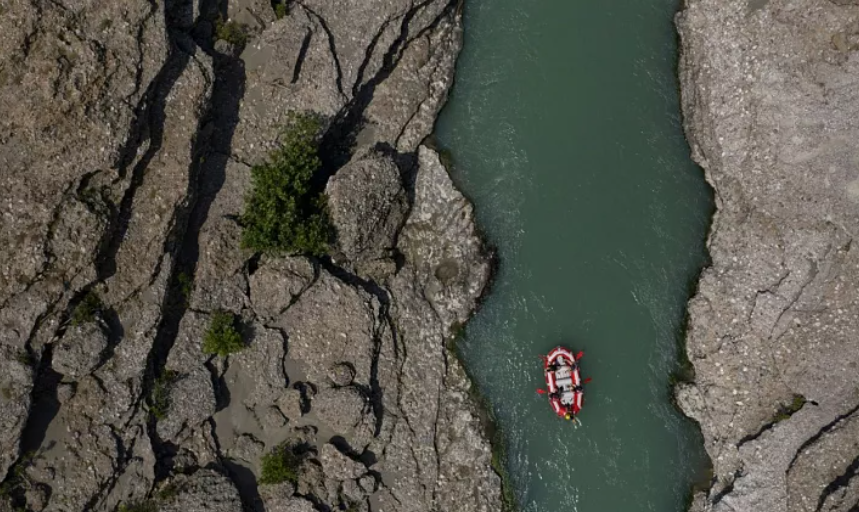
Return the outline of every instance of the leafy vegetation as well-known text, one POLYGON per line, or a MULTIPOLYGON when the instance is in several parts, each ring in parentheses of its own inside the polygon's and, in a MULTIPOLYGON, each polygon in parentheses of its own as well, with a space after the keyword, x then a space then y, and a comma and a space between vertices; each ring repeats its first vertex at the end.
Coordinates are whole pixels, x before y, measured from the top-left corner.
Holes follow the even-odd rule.
POLYGON ((456 321, 450 326, 449 333, 445 340, 445 345, 448 350, 455 353, 457 349, 457 343, 465 336, 465 323, 456 321))
POLYGON ((100 299, 96 293, 92 291, 89 291, 77 306, 71 316, 71 325, 76 326, 81 325, 95 320, 96 314, 102 310, 103 305, 100 299))
POLYGON ((252 168, 252 190, 247 198, 241 222, 244 229, 242 243, 245 248, 271 254, 307 254, 320 256, 327 252, 332 230, 328 217, 325 196, 320 192, 312 192, 310 185, 311 179, 321 165, 318 154, 319 146, 317 138, 321 127, 319 119, 312 115, 294 115, 282 136, 282 147, 271 154, 269 160, 252 168))
POLYGON ((275 3, 274 9, 275 15, 277 19, 281 19, 285 17, 288 13, 288 8, 285 0, 282 0, 275 3))
POLYGON ((190 300, 191 295, 193 291, 193 282, 191 278, 188 274, 184 272, 180 272, 177 276, 177 280, 184 302, 185 306, 187 307, 190 300))
POLYGON ((172 387, 178 379, 178 373, 172 370, 164 370, 154 383, 151 395, 151 400, 150 411, 156 419, 163 419, 169 410, 171 404, 170 393, 172 387))
POLYGON ((217 39, 226 41, 236 46, 244 46, 247 42, 249 36, 246 26, 233 20, 228 21, 224 21, 223 17, 219 16, 216 20, 215 25, 215 35, 217 39))
POLYGON ((173 500, 177 496, 178 496, 182 489, 181 485, 175 482, 171 482, 166 485, 158 491, 158 498, 163 501, 169 501, 173 500))
MULTIPOLYGON (((477 405, 478 417, 490 442, 491 455, 490 466, 501 479, 501 512, 519 512, 519 505, 513 492, 509 474, 506 467, 507 456, 504 437, 491 407, 486 397, 482 394, 477 386, 471 386, 469 391, 472 401, 477 405)), ((450 356, 456 358, 461 361, 461 354, 457 345, 455 343, 447 346, 450 356)), ((464 366, 459 369, 471 378, 464 366)), ((453 340, 459 339, 453 336, 453 340)), ((460 324, 459 329, 463 329, 460 324)))
POLYGON ((159 508, 154 500, 144 500, 128 504, 120 504, 118 511, 121 512, 158 512, 159 508))
POLYGON ((28 481, 28 477, 26 473, 27 468, 31 465, 36 457, 36 451, 30 451, 23 454, 19 460, 9 469, 6 480, 0 486, 0 497, 11 497, 18 493, 23 492, 24 486, 28 481))
POLYGON ((224 357, 242 350, 245 346, 240 333, 236 327, 236 317, 231 313, 223 311, 218 311, 212 314, 210 326, 205 336, 202 347, 202 351, 207 354, 215 354, 224 357))
POLYGON ((92 186, 88 186, 78 193, 78 200, 82 202, 90 212, 104 219, 109 218, 111 211, 111 205, 108 192, 103 188, 92 186))
POLYGON ((27 366, 34 366, 38 362, 32 353, 26 349, 19 349, 15 355, 16 360, 21 364, 27 366))
POLYGON ((174 482, 171 482, 160 489, 153 498, 141 500, 130 503, 119 504, 118 512, 159 512, 161 508, 160 504, 174 500, 182 490, 182 485, 174 482))
POLYGON ((297 483, 300 470, 304 457, 297 452, 296 446, 286 443, 282 443, 267 454, 263 455, 261 462, 261 476, 259 480, 260 484, 275 484, 287 481, 297 483))
MULTIPOLYGON (((518 510, 518 504, 512 490, 509 473, 507 471, 505 463, 507 456, 504 446, 504 441, 499 430, 496 430, 495 434, 490 442, 491 448, 491 466, 496 473, 501 478, 502 486, 502 512, 514 512, 518 510)), ((488 403, 483 405, 488 408, 488 403)))
POLYGON ((799 411, 806 403, 806 399, 802 395, 794 394, 790 404, 780 406, 774 418, 773 422, 778 422, 783 421, 791 417, 795 413, 799 411))

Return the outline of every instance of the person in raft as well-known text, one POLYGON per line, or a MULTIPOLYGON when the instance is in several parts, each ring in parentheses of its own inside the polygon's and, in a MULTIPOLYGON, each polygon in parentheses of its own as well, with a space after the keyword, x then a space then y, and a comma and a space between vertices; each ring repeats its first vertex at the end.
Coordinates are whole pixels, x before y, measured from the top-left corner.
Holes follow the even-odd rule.
POLYGON ((564 363, 559 365, 556 360, 548 365, 545 369, 546 373, 555 371, 561 366, 565 367, 569 366, 572 372, 578 369, 578 362, 573 359, 572 364, 568 364, 564 363))
MULTIPOLYGON (((548 365, 545 369, 546 373, 553 372, 557 371, 560 367, 565 367, 569 366, 565 363, 560 364, 556 361, 554 361, 548 365)), ((571 367, 572 371, 573 370, 577 367, 575 361, 571 367)))

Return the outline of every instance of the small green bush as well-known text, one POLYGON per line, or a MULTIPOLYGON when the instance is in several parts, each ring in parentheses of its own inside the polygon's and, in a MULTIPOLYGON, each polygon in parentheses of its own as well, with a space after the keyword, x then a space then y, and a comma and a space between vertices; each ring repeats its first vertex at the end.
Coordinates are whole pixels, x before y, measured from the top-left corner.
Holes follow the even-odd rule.
POLYGON ((243 233, 242 245, 255 251, 273 254, 307 254, 319 256, 327 253, 332 230, 327 213, 326 196, 322 193, 313 193, 310 188, 311 179, 321 165, 317 138, 321 127, 318 117, 306 115, 294 115, 288 127, 283 134, 281 148, 271 154, 268 161, 252 168, 252 190, 246 199, 245 210, 241 218, 243 233))
POLYGON ((19 460, 8 470, 5 481, 0 484, 0 497, 11 497, 15 492, 19 492, 23 490, 24 486, 29 480, 26 471, 28 467, 32 464, 36 457, 36 451, 30 451, 23 454, 19 460))
POLYGON ((287 443, 284 443, 274 448, 270 453, 263 455, 261 462, 261 476, 259 480, 260 484, 275 484, 287 481, 297 483, 300 470, 304 458, 295 452, 295 447, 287 443))
POLYGON ((247 28, 242 24, 232 20, 225 22, 223 18, 220 15, 215 22, 215 34, 217 39, 226 41, 236 46, 244 46, 247 42, 249 36, 248 35, 247 28))
POLYGON ((242 350, 245 346, 240 333, 236 328, 236 317, 230 312, 219 311, 212 314, 210 326, 205 336, 202 347, 202 351, 207 354, 215 354, 224 357, 242 350))
POLYGON ((109 198, 104 188, 99 188, 92 186, 88 186, 78 193, 78 200, 83 203, 90 212, 104 219, 108 218, 110 214, 109 198))
POLYGON ((795 393, 790 404, 780 406, 775 415, 773 421, 775 423, 786 420, 801 409, 805 405, 806 401, 805 397, 795 393))
POLYGON ((72 314, 71 323, 74 327, 95 320, 96 314, 102 310, 103 305, 100 299, 96 293, 92 291, 89 291, 77 306, 72 314))
POLYGON ((797 412, 805 405, 806 401, 805 397, 796 393, 793 397, 792 402, 790 406, 792 412, 797 412))
POLYGON ((191 278, 188 274, 184 272, 180 272, 177 276, 177 280, 184 302, 185 306, 187 307, 190 300, 193 289, 193 282, 191 278))
POLYGON ((25 366, 35 366, 36 360, 32 353, 25 349, 19 349, 15 355, 16 360, 21 364, 25 366))
POLYGON ((158 491, 158 498, 163 501, 171 501, 177 497, 182 490, 182 486, 175 482, 170 482, 158 491))
POLYGON ((150 411, 156 419, 163 419, 169 410, 171 403, 170 395, 171 389, 178 378, 178 373, 172 370, 164 370, 159 377, 155 380, 151 396, 151 402, 150 411))
POLYGON ((282 0, 276 4, 274 9, 276 18, 281 19, 285 17, 288 13, 288 9, 286 4, 286 0, 282 0))
POLYGON ((159 512, 159 508, 156 503, 152 500, 144 500, 129 504, 120 504, 118 511, 121 512, 159 512))

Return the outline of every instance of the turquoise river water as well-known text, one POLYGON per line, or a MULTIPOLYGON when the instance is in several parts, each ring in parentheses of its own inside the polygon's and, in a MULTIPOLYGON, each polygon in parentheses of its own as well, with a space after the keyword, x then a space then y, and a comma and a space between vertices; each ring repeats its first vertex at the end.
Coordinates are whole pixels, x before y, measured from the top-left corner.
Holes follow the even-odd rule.
POLYGON ((476 205, 478 218, 489 241, 497 248, 501 264, 491 293, 458 344, 470 372, 491 404, 506 445, 513 492, 524 511, 633 512, 681 512, 691 485, 705 476, 706 461, 698 431, 671 406, 668 377, 677 367, 677 348, 690 287, 706 258, 704 240, 713 202, 700 169, 693 164, 681 127, 676 76, 675 0, 465 0, 466 37, 451 98, 436 127, 440 145, 453 153, 453 177, 476 205), (584 352, 583 372, 594 380, 586 389, 586 401, 578 430, 553 416, 545 399, 534 392, 544 384, 538 356, 561 342, 584 352))

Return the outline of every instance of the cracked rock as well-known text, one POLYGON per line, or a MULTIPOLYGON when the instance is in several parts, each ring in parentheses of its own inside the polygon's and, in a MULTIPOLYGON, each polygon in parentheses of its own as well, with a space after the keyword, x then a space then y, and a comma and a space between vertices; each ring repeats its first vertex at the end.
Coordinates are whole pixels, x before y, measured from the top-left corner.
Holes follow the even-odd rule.
POLYGON ((231 455, 249 462, 256 460, 262 455, 265 445, 253 436, 248 434, 245 434, 238 437, 233 448, 230 452, 231 455))
MULTIPOLYGON (((442 351, 451 326, 469 317, 488 278, 489 260, 477 236, 470 204, 456 191, 434 152, 422 146, 447 95, 461 43, 461 15, 455 3, 439 0, 373 0, 366 2, 291 2, 280 20, 267 0, 230 3, 225 14, 209 5, 184 1, 120 3, 5 2, 0 23, 0 231, 0 473, 6 474, 21 447, 21 432, 33 413, 30 401, 38 367, 57 370, 66 380, 54 384, 60 406, 46 430, 27 437, 44 438, 25 474, 35 490, 50 485, 50 493, 28 495, 30 508, 67 512, 109 510, 144 501, 173 483, 177 493, 157 504, 160 510, 235 510, 258 504, 240 503, 238 484, 219 470, 228 453, 247 459, 248 472, 256 471, 262 445, 270 449, 296 433, 313 455, 335 435, 383 470, 401 467, 400 478, 383 484, 352 458, 327 449, 322 462, 310 461, 296 488, 259 488, 267 510, 369 509, 365 496, 372 493, 385 510, 456 512, 499 510, 500 487, 483 455, 487 443, 472 420, 469 398, 462 398, 463 416, 437 407, 440 397, 460 395, 442 351), (241 245, 241 217, 253 167, 278 146, 283 125, 294 112, 314 112, 323 119, 321 156, 333 220, 341 235, 330 259, 255 254, 241 245), (247 347, 225 359, 201 353, 210 314, 218 309, 240 315, 247 347), (109 329, 59 324, 80 292, 95 287, 110 308, 109 329), (249 38, 244 46, 211 39, 217 14, 247 25, 249 38), (462 442, 465 450, 483 465, 455 486, 439 478, 460 467, 462 442), (438 441, 454 448, 441 454, 433 449, 438 441), (156 398, 166 398, 166 411, 153 406, 156 398), (180 472, 160 481, 166 468, 180 472)), ((774 298, 761 312, 770 319, 783 304, 774 298)), ((801 286, 806 280, 797 273, 784 286, 801 286)), ((850 47, 854 38, 845 33, 838 45, 850 47)))
POLYGON ((350 361, 355 369, 355 381, 364 385, 370 385, 372 359, 379 304, 376 298, 360 289, 341 281, 326 271, 321 271, 316 283, 301 295, 298 301, 281 316, 277 324, 285 330, 289 338, 290 357, 302 361, 308 378, 312 382, 319 383, 327 381, 328 368, 345 360, 350 361))
POLYGON ((374 151, 359 159, 354 159, 329 180, 326 190, 330 214, 337 231, 337 247, 360 274, 379 277, 391 274, 396 268, 390 259, 387 273, 382 268, 382 260, 387 260, 396 244, 396 238, 408 208, 406 194, 401 183, 399 169, 391 158, 374 151))
POLYGON ((296 389, 288 389, 283 391, 277 401, 277 406, 284 416, 292 420, 298 419, 302 416, 301 407, 301 393, 296 389))
POLYGON ((331 381, 335 386, 342 387, 350 385, 353 382, 355 374, 354 368, 348 363, 339 363, 332 366, 329 374, 331 381))
POLYGON ((332 444, 326 444, 322 446, 319 458, 326 476, 333 479, 343 481, 356 479, 367 472, 364 465, 349 458, 341 453, 332 444))
POLYGON ((353 387, 333 388, 323 390, 312 399, 311 411, 337 434, 345 435, 350 434, 364 420, 365 416, 371 416, 372 412, 368 410, 368 400, 359 390, 353 387))
POLYGON ((190 312, 184 316, 180 324, 179 332, 166 364, 165 372, 174 372, 175 377, 167 380, 164 390, 168 398, 169 406, 157 423, 158 434, 163 440, 180 441, 180 436, 190 435, 192 430, 200 425, 215 412, 216 400, 210 371, 204 364, 209 357, 201 352, 201 342, 209 323, 209 316, 190 312))
MULTIPOLYGON (((263 484, 259 486, 259 491, 260 497, 264 503, 266 512, 292 512, 299 509, 303 506, 297 501, 300 499, 292 497, 296 489, 295 485, 290 482, 284 482, 277 484, 263 484)), ((312 505, 309 510, 313 510, 312 505)))
POLYGON ((325 496, 325 476, 322 468, 315 460, 308 460, 303 463, 299 473, 296 492, 300 495, 309 496, 307 495, 325 496))
POLYGON ((677 389, 679 406, 701 425, 705 446, 713 461, 714 479, 702 508, 708 512, 759 510, 850 510, 851 486, 837 477, 859 454, 859 448, 847 442, 831 443, 834 425, 859 405, 855 382, 859 360, 859 302, 854 284, 859 278, 859 251, 853 242, 859 232, 859 184, 854 168, 859 152, 853 142, 859 135, 859 62, 854 46, 859 8, 855 2, 823 0, 792 5, 776 2, 693 0, 676 16, 682 51, 679 68, 685 129, 694 158, 702 167, 715 195, 716 210, 707 243, 712 262, 702 273, 695 296, 690 300, 687 352, 694 369, 694 381, 677 389), (784 415, 780 409, 796 395, 809 400, 800 410, 784 415))
POLYGON ((243 509, 237 489, 229 478, 219 473, 209 469, 201 469, 190 475, 176 475, 171 483, 179 491, 174 498, 167 500, 162 500, 159 504, 159 509, 165 512, 232 512, 243 509))
POLYGON ((67 330, 66 334, 56 345, 53 352, 52 367, 69 379, 76 380, 83 376, 88 374, 98 365, 102 353, 108 345, 108 336, 100 322, 91 321, 78 326, 74 326, 67 330))
POLYGON ((263 257, 260 261, 257 269, 249 278, 251 294, 254 310, 269 321, 273 321, 277 318, 298 299, 301 293, 311 284, 314 274, 313 268, 308 260, 296 257, 278 258, 263 257))

